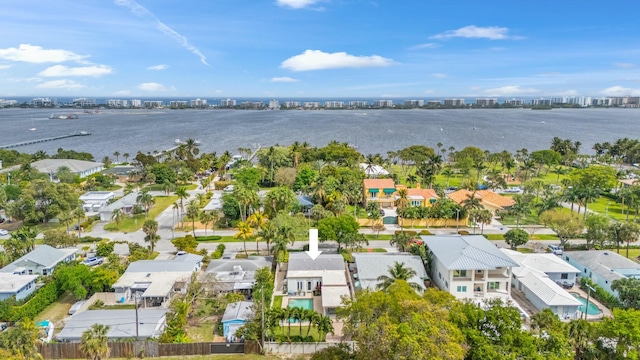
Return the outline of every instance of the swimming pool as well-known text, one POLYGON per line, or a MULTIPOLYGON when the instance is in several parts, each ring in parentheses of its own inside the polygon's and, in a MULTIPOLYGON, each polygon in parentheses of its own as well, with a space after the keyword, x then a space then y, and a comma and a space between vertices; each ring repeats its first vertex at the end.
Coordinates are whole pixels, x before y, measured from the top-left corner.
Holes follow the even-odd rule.
MULTIPOLYGON (((598 315, 602 313, 599 308, 590 301, 589 302, 587 312, 588 315, 598 315)), ((580 301, 583 305, 578 307, 579 311, 583 313, 585 312, 586 298, 583 297, 579 294, 575 293, 571 293, 573 297, 580 301)))
POLYGON ((307 310, 312 310, 313 308, 313 299, 291 299, 290 298, 288 307, 291 308, 300 307, 307 310))

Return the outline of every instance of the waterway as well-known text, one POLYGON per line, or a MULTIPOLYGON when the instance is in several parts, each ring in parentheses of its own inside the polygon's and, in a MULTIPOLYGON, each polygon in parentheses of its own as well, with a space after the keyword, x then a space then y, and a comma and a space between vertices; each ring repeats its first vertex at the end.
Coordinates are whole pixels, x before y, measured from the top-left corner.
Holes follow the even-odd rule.
POLYGON ((623 137, 637 138, 640 134, 640 109, 555 109, 551 110, 505 109, 437 110, 333 110, 309 111, 187 110, 107 110, 92 114, 62 109, 0 109, 0 145, 8 144, 67 134, 77 131, 90 131, 92 136, 70 138, 16 148, 18 151, 31 153, 42 149, 51 155, 59 148, 90 152, 99 160, 116 152, 134 154, 139 150, 145 152, 161 151, 173 147, 176 139, 192 138, 201 142, 201 151, 221 153, 226 150, 235 153, 237 149, 278 144, 288 145, 295 141, 306 141, 315 146, 323 146, 333 140, 357 145, 360 152, 385 154, 414 144, 423 144, 435 148, 439 142, 447 149, 452 146, 459 150, 466 146, 473 145, 492 152, 506 150, 513 152, 522 148, 532 150, 547 149, 554 136, 581 141, 583 152, 592 153, 591 147, 597 142, 611 141, 623 137), (63 115, 70 113, 78 113, 79 119, 49 119, 50 114, 63 115))

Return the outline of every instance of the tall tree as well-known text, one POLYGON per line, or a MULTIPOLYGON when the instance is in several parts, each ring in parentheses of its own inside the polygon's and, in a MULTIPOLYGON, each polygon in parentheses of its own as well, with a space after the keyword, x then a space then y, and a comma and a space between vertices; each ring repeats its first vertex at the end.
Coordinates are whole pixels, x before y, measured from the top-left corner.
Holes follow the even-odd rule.
POLYGON ((237 224, 238 231, 234 236, 234 238, 239 238, 243 240, 245 254, 248 256, 248 254, 246 246, 246 240, 251 237, 253 236, 253 229, 247 222, 241 221, 237 224))
POLYGON ((93 360, 99 360, 109 357, 110 348, 108 346, 108 339, 107 334, 111 327, 100 324, 93 324, 92 327, 82 333, 80 348, 87 357, 93 360))
POLYGON ((422 291, 423 288, 420 284, 408 281, 415 276, 416 276, 417 272, 413 269, 405 267, 404 263, 401 263, 396 261, 392 267, 389 267, 389 272, 390 276, 384 275, 380 275, 376 280, 380 282, 376 287, 377 289, 386 291, 392 284, 399 280, 406 281, 409 286, 413 289, 417 291, 422 291))
POLYGON ((142 230, 145 234, 144 240, 149 243, 150 250, 153 254, 156 242, 161 238, 157 233, 158 229, 158 222, 152 219, 148 219, 144 222, 142 230))

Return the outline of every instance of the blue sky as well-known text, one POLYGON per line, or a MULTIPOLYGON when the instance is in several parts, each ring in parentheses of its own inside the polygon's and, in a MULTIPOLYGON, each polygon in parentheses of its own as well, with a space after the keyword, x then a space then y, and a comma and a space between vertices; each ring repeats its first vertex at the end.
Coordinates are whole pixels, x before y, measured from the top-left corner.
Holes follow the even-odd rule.
POLYGON ((325 98, 366 97, 394 97, 423 99, 447 97, 529 97, 571 95, 602 96, 640 95, 640 23, 637 19, 640 2, 628 1, 619 6, 592 1, 499 1, 283 0, 85 0, 80 1, 4 0, 0 17, 0 96, 88 96, 122 98, 158 96, 165 97, 321 97, 325 98))

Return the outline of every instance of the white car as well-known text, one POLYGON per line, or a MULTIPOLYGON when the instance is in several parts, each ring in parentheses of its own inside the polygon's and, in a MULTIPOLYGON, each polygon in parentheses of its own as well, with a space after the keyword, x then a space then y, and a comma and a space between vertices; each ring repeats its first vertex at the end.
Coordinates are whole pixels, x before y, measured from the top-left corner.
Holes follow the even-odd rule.
POLYGON ((4 229, 0 229, 0 236, 4 236, 9 234, 9 232, 8 231, 4 229))

